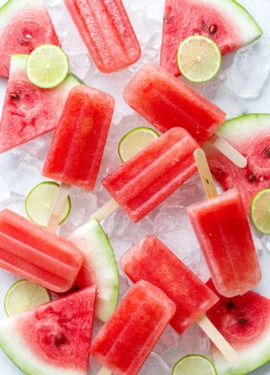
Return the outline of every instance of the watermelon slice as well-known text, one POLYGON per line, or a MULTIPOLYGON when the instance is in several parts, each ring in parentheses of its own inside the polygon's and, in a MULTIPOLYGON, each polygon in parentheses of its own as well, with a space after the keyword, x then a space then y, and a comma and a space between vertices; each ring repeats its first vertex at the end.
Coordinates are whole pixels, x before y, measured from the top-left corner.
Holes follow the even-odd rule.
POLYGON ((46 43, 51 44, 60 45, 51 20, 44 4, 42 0, 8 0, 0 9, 0 32, 1 36, 0 45, 0 76, 9 77, 10 56, 17 53, 22 54, 29 54, 38 46, 46 43))
POLYGON ((29 310, 23 313, 4 320, 0 322, 0 345, 2 349, 6 354, 14 363, 18 367, 27 374, 34 375, 86 375, 88 370, 89 362, 90 343, 91 339, 96 288, 93 286, 29 310))
POLYGON ((35 86, 27 79, 25 69, 26 63, 28 55, 12 55, 9 80, 4 103, 0 128, 0 154, 8 150, 55 128, 62 111, 65 102, 71 88, 81 83, 73 75, 69 75, 62 84, 53 89, 41 89, 35 86))
POLYGON ((217 375, 242 375, 250 372, 261 366, 270 360, 270 300, 251 291, 241 296, 237 296, 232 298, 227 298, 217 293, 213 285, 212 280, 208 280, 207 285, 219 296, 220 300, 207 312, 207 316, 237 352, 239 356, 238 362, 230 364, 224 357, 216 347, 212 345, 214 363, 217 371, 217 375))
POLYGON ((97 286, 97 298, 96 303, 95 316, 102 321, 105 322, 110 318, 116 307, 118 301, 119 287, 119 276, 114 253, 108 238, 97 220, 93 219, 79 227, 67 236, 66 239, 76 245, 82 252, 84 256, 84 262, 75 282, 75 287, 84 288, 93 284, 97 286))
POLYGON ((222 54, 229 53, 254 41, 262 35, 262 31, 250 14, 239 4, 233 0, 166 0, 164 15, 163 36, 162 40, 160 65, 176 76, 180 75, 176 60, 176 54, 180 41, 192 35, 197 34, 203 35, 212 38, 219 46, 222 54))
POLYGON ((254 194, 262 189, 269 187, 270 183, 270 114, 248 114, 227 121, 218 129, 216 133, 227 141, 244 156, 247 157, 248 162, 246 167, 240 169, 216 149, 208 143, 204 145, 209 165, 212 172, 215 177, 225 190, 233 188, 237 188, 241 196, 247 212, 249 213, 250 204, 254 194))

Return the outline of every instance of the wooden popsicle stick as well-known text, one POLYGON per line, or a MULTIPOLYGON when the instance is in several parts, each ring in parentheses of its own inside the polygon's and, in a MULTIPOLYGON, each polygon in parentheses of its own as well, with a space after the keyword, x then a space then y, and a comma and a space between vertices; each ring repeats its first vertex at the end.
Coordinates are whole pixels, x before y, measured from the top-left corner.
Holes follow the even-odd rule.
POLYGON ((223 154, 229 159, 236 165, 241 168, 245 168, 247 165, 247 158, 245 157, 241 154, 230 144, 224 139, 215 134, 214 134, 209 141, 213 146, 214 146, 223 154))
POLYGON ((55 232, 58 226, 59 221, 60 221, 62 210, 64 206, 64 204, 68 196, 71 186, 64 183, 61 183, 55 200, 51 211, 47 226, 47 229, 53 232, 55 232))
MULTIPOLYGON (((237 353, 220 333, 207 317, 203 314, 202 317, 197 320, 197 324, 202 328, 207 335, 220 351, 229 362, 233 363, 237 361, 238 357, 237 353)), ((207 198, 210 199, 214 198, 218 195, 215 186, 204 152, 201 148, 194 151, 194 156, 198 169, 207 198)))
POLYGON ((110 375, 113 373, 111 371, 104 367, 103 366, 97 374, 98 375, 110 375))
POLYGON ((214 198, 218 195, 216 189, 211 172, 208 165, 205 155, 204 151, 201 149, 196 149, 193 154, 195 159, 203 186, 208 199, 214 198))
POLYGON ((95 219, 100 222, 103 220, 112 213, 120 206, 118 204, 113 198, 109 201, 99 209, 93 214, 91 215, 90 219, 96 218, 95 219))
POLYGON ((202 329, 216 346, 224 356, 230 363, 235 363, 238 359, 238 354, 216 328, 208 318, 204 315, 202 315, 196 322, 202 329))

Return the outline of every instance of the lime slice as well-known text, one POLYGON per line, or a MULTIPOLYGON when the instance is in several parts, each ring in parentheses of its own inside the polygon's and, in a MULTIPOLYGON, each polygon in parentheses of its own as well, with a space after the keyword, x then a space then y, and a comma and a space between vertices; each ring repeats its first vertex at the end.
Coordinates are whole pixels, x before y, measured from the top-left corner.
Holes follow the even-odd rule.
POLYGON ((264 234, 270 234, 270 189, 264 189, 255 194, 252 200, 250 208, 250 213, 251 219, 253 224, 257 230, 264 234))
POLYGON ((217 375, 216 371, 214 366, 210 360, 204 356, 195 354, 196 355, 188 355, 180 359, 174 366, 172 372, 173 375, 217 375))
POLYGON ((42 304, 50 301, 50 296, 48 291, 44 288, 38 285, 27 280, 22 279, 18 281, 11 285, 6 294, 4 301, 4 308, 7 315, 10 316, 16 315, 31 308, 42 304))
POLYGON ((134 129, 133 129, 124 135, 120 141, 118 147, 118 153, 121 160, 125 162, 131 158, 155 139, 159 137, 159 134, 154 130, 150 128, 144 127, 139 127, 134 129))
POLYGON ((60 47, 54 45, 46 44, 38 47, 32 51, 27 60, 26 67, 26 71, 28 79, 36 86, 42 88, 52 88, 57 86, 64 81, 69 71, 69 64, 68 57, 60 47))
POLYGON ((177 58, 178 67, 182 75, 189 81, 198 83, 205 82, 215 77, 218 72, 220 68, 222 59, 220 50, 217 44, 211 39, 204 36, 198 35, 193 35, 183 40, 178 47, 177 58))
MULTIPOLYGON (((46 181, 41 183, 37 185, 31 190, 26 198, 25 203, 25 209, 29 219, 39 225, 46 227, 50 216, 55 199, 59 189, 59 185, 55 182, 50 181, 46 181)), ((59 224, 63 223, 69 215, 71 208, 71 201, 69 196, 64 205, 63 211, 59 221, 59 224)))

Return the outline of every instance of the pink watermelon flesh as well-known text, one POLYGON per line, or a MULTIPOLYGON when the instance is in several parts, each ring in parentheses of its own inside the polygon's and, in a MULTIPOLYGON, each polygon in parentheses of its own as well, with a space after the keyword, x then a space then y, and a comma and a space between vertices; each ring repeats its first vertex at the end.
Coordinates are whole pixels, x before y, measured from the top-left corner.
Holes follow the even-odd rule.
POLYGON ((163 22, 163 33, 161 51, 160 65, 176 76, 180 75, 176 60, 177 50, 180 42, 189 36, 196 34, 203 35, 212 39, 218 44, 222 54, 229 53, 257 39, 262 33, 259 27, 250 15, 241 7, 235 2, 231 0, 166 0, 163 22), (242 16, 244 11, 246 20, 239 22, 238 13, 242 16), (228 13, 225 11, 228 6, 228 13), (252 28, 255 30, 248 30, 252 28))
POLYGON ((229 364, 214 345, 212 345, 213 357, 218 375, 233 375, 246 374, 270 360, 270 300, 254 292, 250 291, 243 295, 230 298, 225 297, 219 294, 215 289, 212 280, 208 280, 207 285, 219 296, 220 300, 206 313, 208 317, 211 321, 237 352, 239 356, 239 360, 234 364, 229 364))
POLYGON ((11 64, 19 62, 22 63, 19 69, 12 69, 12 73, 8 82, 3 108, 0 130, 0 154, 12 148, 54 129, 57 124, 69 92, 72 87, 79 83, 75 78, 69 75, 63 83, 54 89, 41 89, 31 84, 26 76, 25 69, 25 63, 28 55, 13 55, 11 64))
POLYGON ((38 0, 34 3, 29 2, 29 6, 26 1, 10 0, 0 11, 0 17, 5 17, 7 11, 9 17, 7 22, 4 22, 0 30, 1 34, 0 47, 0 76, 7 77, 9 76, 10 58, 12 54, 29 54, 38 46, 44 44, 51 44, 60 45, 51 20, 45 6, 42 1, 38 0), (11 3, 16 1, 18 6, 14 7, 11 3), (12 9, 9 11, 9 7, 12 9))
POLYGON ((14 363, 25 372, 29 374, 57 374, 56 370, 63 371, 58 373, 69 374, 87 374, 89 363, 89 357, 96 292, 96 287, 92 286, 27 311, 19 315, 14 316, 0 323, 0 343, 1 347, 14 363), (25 361, 28 362, 25 366, 25 361))
POLYGON ((223 187, 226 190, 233 188, 237 188, 242 198, 247 213, 249 213, 251 201, 253 197, 257 192, 270 186, 270 114, 250 114, 227 121, 218 129, 217 134, 226 140, 244 156, 247 157, 248 163, 245 168, 239 168, 210 144, 206 144, 204 147, 207 155, 207 159, 212 173, 217 180, 223 187))

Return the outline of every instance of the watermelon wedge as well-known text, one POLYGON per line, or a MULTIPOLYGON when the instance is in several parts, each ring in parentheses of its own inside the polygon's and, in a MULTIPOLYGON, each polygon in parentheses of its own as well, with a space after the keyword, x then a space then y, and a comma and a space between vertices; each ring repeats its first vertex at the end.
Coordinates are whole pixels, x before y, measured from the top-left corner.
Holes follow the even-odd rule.
POLYGON ((262 31, 256 22, 248 12, 239 4, 233 0, 166 0, 164 14, 163 35, 161 49, 160 65, 176 76, 180 75, 176 60, 176 54, 180 41, 192 35, 197 34, 203 35, 212 38, 219 46, 222 54, 229 53, 254 41, 262 35, 262 31))
POLYGON ((10 58, 12 54, 29 54, 38 46, 46 43, 51 44, 60 45, 51 20, 44 4, 42 0, 8 0, 0 9, 0 32, 1 36, 0 43, 0 76, 7 77, 9 76, 10 58))
POLYGON ((238 361, 231 365, 214 345, 212 345, 213 357, 214 362, 218 375, 243 375, 248 373, 263 365, 270 360, 270 300, 254 292, 250 291, 243 295, 231 298, 227 298, 218 294, 213 285, 212 280, 208 280, 207 284, 219 296, 220 300, 207 312, 207 316, 221 333, 238 353, 239 357, 238 361))
POLYGON ((2 349, 6 354, 14 363, 18 367, 27 374, 32 375, 86 375, 88 371, 90 346, 96 290, 95 286, 90 287, 29 310, 23 313, 4 320, 0 322, 0 345, 2 349))
POLYGON ((11 57, 10 77, 7 88, 4 102, 0 127, 0 153, 1 153, 32 139, 55 128, 62 111, 65 102, 71 88, 81 83, 73 75, 69 75, 63 83, 53 89, 41 89, 35 86, 27 79, 25 69, 26 63, 28 56, 18 54, 11 57))
POLYGON ((246 167, 240 169, 211 145, 208 143, 204 145, 209 165, 212 173, 225 190, 233 188, 237 188, 241 196, 248 214, 253 195, 262 189, 269 187, 270 183, 270 114, 248 114, 227 121, 218 129, 216 133, 227 141, 244 156, 247 157, 248 162, 246 167))
POLYGON ((93 219, 76 229, 65 238, 76 246, 81 250, 84 257, 84 262, 75 282, 75 286, 79 288, 84 288, 93 284, 97 286, 97 295, 95 312, 95 316, 102 321, 105 322, 110 318, 116 307, 118 301, 119 287, 119 279, 118 270, 113 250, 107 236, 97 220, 93 219))

